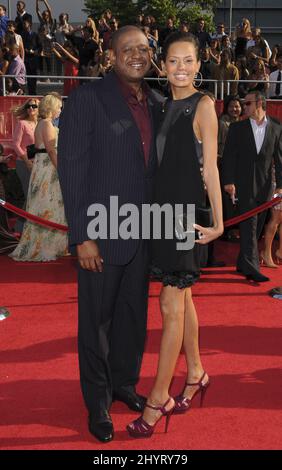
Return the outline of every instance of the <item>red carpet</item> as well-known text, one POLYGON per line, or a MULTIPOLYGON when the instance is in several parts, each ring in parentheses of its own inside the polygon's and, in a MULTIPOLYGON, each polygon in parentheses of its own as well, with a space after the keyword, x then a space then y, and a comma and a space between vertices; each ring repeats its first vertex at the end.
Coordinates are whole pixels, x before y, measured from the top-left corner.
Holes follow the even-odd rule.
MULTIPOLYGON (((267 294, 268 290, 282 284, 282 266, 275 271, 264 267, 261 271, 271 277, 271 282, 259 285, 252 284, 234 273, 234 263, 238 245, 220 242, 217 247, 220 257, 229 263, 227 268, 206 270, 201 280, 194 288, 194 296, 201 326, 201 347, 204 366, 210 374, 212 383, 206 397, 205 407, 199 410, 197 402, 186 416, 173 416, 168 434, 163 434, 164 423, 160 423, 154 436, 148 440, 131 440, 125 430, 126 424, 136 416, 122 404, 114 403, 111 412, 115 428, 115 440, 104 447, 87 432, 86 413, 80 392, 76 348, 77 309, 74 261, 69 258, 46 264, 19 264, 4 256, 0 257, 1 272, 0 305, 6 306, 12 315, 0 324, 1 338, 0 445, 1 449, 120 449, 281 449, 282 389, 281 359, 282 347, 282 302, 271 298, 267 294)), ((139 388, 140 393, 147 394, 151 386, 156 367, 161 329, 161 322, 158 304, 159 284, 152 283, 150 291, 149 328, 148 339, 139 388)), ((173 394, 181 391, 184 380, 184 361, 181 357, 172 388, 173 394)))

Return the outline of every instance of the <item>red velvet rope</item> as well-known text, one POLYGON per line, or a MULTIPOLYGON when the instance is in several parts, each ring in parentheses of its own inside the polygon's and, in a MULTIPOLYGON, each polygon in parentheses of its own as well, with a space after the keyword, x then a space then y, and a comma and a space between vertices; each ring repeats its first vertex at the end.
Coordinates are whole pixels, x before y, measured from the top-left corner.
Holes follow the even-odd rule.
MULTIPOLYGON (((55 223, 51 221, 43 219, 39 217, 29 213, 12 205, 4 200, 0 199, 0 203, 5 209, 31 221, 48 228, 54 229, 66 232, 68 231, 68 227, 60 224, 55 223)), ((260 206, 253 209, 241 215, 228 220, 224 222, 224 227, 229 227, 237 224, 268 209, 280 203, 281 201, 281 195, 275 197, 270 201, 265 203, 260 206)))
POLYGON ((3 207, 9 211, 14 213, 28 220, 36 223, 45 227, 63 231, 66 232, 68 231, 68 227, 53 222, 48 220, 46 220, 32 214, 28 213, 25 211, 12 205, 4 200, 0 199, 0 203, 3 207))

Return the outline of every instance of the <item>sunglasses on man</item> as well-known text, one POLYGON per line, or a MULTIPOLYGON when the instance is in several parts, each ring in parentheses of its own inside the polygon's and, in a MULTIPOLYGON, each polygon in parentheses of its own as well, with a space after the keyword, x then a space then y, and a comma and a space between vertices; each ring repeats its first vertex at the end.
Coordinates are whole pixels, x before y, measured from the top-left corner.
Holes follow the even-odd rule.
POLYGON ((250 106, 252 102, 253 103, 256 103, 257 101, 258 100, 253 100, 251 101, 245 101, 242 103, 244 107, 245 106, 250 106))

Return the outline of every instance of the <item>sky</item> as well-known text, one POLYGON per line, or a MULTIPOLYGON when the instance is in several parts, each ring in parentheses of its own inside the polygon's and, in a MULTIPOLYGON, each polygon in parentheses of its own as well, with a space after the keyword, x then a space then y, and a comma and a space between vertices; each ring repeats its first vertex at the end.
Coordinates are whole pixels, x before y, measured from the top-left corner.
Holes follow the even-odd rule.
MULTIPOLYGON (((84 22, 86 18, 86 14, 82 12, 82 8, 84 8, 84 0, 47 0, 50 6, 56 19, 58 19, 59 14, 63 12, 69 13, 70 17, 70 22, 84 22)), ((24 0, 26 4, 26 11, 31 14, 32 14, 34 23, 37 23, 38 21, 35 9, 35 0, 24 0)), ((8 10, 8 5, 10 2, 11 10, 11 19, 15 19, 16 13, 16 6, 17 0, 1 0, 1 4, 5 5, 8 10)), ((41 0, 39 3, 41 11, 45 9, 45 4, 41 0)))

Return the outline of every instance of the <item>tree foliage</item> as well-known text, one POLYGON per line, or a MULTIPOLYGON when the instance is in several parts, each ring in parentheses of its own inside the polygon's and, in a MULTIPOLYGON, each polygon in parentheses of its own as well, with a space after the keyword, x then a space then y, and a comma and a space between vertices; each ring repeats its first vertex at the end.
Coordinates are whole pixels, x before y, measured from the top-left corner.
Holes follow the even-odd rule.
POLYGON ((92 14, 96 19, 100 18, 102 14, 106 9, 110 9, 114 15, 120 20, 121 25, 134 23, 137 14, 141 12, 145 14, 152 15, 156 18, 158 25, 164 26, 168 17, 175 17, 177 21, 181 20, 185 20, 192 24, 200 17, 204 18, 206 22, 206 29, 210 31, 213 30, 213 22, 214 10, 221 0, 212 0, 202 1, 198 0, 192 1, 185 0, 181 1, 177 0, 117 0, 85 0, 85 10, 88 14, 92 14))

